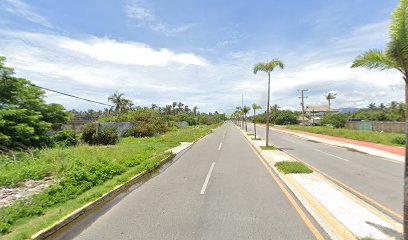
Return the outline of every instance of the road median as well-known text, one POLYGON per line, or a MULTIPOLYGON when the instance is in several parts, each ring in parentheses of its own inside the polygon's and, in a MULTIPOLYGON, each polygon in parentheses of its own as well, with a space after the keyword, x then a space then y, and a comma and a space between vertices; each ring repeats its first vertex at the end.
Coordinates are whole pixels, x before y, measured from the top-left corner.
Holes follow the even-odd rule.
POLYGON ((381 212, 346 191, 317 172, 305 174, 284 174, 275 167, 276 162, 302 162, 281 150, 262 150, 261 146, 265 143, 263 140, 253 141, 242 129, 241 131, 250 145, 252 145, 280 178, 327 233, 334 239, 354 239, 368 237, 375 239, 393 239, 401 237, 401 233, 402 225, 381 212))

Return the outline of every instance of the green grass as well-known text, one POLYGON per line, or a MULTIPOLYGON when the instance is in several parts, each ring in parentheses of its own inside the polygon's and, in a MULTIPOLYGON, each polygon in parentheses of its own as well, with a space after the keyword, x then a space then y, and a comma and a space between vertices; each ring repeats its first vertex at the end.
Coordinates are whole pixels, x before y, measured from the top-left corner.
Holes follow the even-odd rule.
POLYGON ((50 225, 72 211, 101 196, 118 185, 125 182, 139 173, 157 167, 162 159, 170 155, 164 151, 177 145, 181 142, 190 142, 210 132, 215 126, 202 126, 188 127, 169 132, 163 135, 149 138, 124 138, 115 146, 96 146, 82 145, 75 147, 47 149, 35 152, 34 157, 29 156, 20 156, 16 161, 3 157, 0 162, 0 180, 1 186, 15 186, 27 179, 38 179, 50 175, 63 180, 38 195, 24 201, 17 202, 12 206, 0 209, 0 232, 12 231, 5 235, 0 234, 0 239, 23 239, 28 238, 34 233, 50 225))
POLYGON ((263 140, 260 138, 250 138, 253 140, 263 140))
POLYGON ((382 133, 370 131, 355 130, 349 129, 336 129, 328 127, 320 126, 307 126, 293 125, 289 125, 284 127, 289 129, 302 131, 333 136, 346 138, 363 141, 377 143, 386 145, 397 146, 402 146, 406 145, 400 139, 405 139, 405 135, 397 133, 382 133))
POLYGON ((248 136, 253 136, 255 135, 251 133, 247 133, 248 136))
POLYGON ((282 161, 284 162, 279 162, 274 165, 278 168, 278 170, 286 174, 297 173, 297 174, 304 173, 310 173, 314 172, 302 163, 300 162, 296 162, 282 161))
POLYGON ((279 149, 273 146, 261 146, 259 147, 263 150, 277 150, 279 149))

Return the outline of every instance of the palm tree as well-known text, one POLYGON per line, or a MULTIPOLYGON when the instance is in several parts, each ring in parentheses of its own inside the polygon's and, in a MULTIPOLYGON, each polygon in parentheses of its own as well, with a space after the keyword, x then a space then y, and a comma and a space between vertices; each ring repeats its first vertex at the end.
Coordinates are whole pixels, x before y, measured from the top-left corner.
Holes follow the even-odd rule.
POLYGON ((247 115, 251 109, 250 107, 244 106, 242 109, 242 113, 244 117, 245 129, 246 133, 248 131, 247 128, 247 115))
POLYGON ((197 110, 199 109, 196 105, 193 109, 193 113, 195 117, 197 114, 197 110))
POLYGON ((174 116, 176 114, 176 110, 177 102, 173 102, 172 104, 173 114, 174 116))
POLYGON ((278 67, 282 69, 284 68, 284 64, 281 60, 277 59, 274 59, 267 63, 259 63, 254 66, 253 71, 256 75, 258 71, 262 71, 267 73, 268 75, 268 98, 267 102, 266 121, 266 146, 268 146, 269 138, 269 118, 270 98, 270 76, 271 72, 273 72, 276 67, 278 67))
POLYGON ((111 109, 115 111, 115 112, 122 111, 126 111, 132 107, 133 106, 133 102, 131 100, 123 98, 124 94, 117 91, 114 94, 108 97, 108 101, 113 103, 114 105, 111 109))
POLYGON ((337 97, 337 93, 329 92, 328 94, 324 95, 325 99, 328 101, 329 113, 331 112, 331 101, 335 99, 337 97))
POLYGON ((260 106, 255 103, 253 105, 252 103, 252 108, 254 113, 253 117, 254 115, 253 123, 254 121, 254 131, 255 139, 257 139, 256 130, 256 110, 261 109, 261 106, 260 106))
POLYGON ((274 104, 274 105, 270 107, 270 110, 275 113, 279 111, 280 107, 276 104, 274 104))
MULTIPOLYGON (((397 70, 402 73, 403 80, 405 81, 405 103, 408 104, 408 34, 407 36, 408 28, 408 13, 407 15, 408 7, 408 0, 401 0, 396 9, 395 9, 391 18, 390 35, 389 41, 384 50, 370 50, 359 55, 354 61, 351 67, 353 68, 357 67, 361 67, 369 69, 376 69, 380 70, 393 69, 397 70)), ((408 158, 406 153, 405 161, 404 188, 404 239, 408 239, 408 158)), ((406 120, 408 117, 408 108, 405 108, 405 112, 406 120)), ((406 134, 407 142, 408 144, 408 134, 406 134)), ((408 121, 407 123, 407 129, 408 127, 408 121)))
POLYGON ((185 105, 181 102, 179 102, 178 105, 178 111, 181 112, 183 111, 183 106, 185 105))

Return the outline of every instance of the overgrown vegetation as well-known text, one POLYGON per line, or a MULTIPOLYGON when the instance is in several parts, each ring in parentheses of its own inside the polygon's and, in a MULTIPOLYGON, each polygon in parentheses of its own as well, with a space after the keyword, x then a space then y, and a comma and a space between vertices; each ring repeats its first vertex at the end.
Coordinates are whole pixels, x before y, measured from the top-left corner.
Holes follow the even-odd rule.
POLYGON ((63 147, 39 150, 31 154, 21 153, 16 160, 7 158, 3 155, 0 164, 0 187, 17 185, 27 179, 40 179, 46 176, 50 176, 59 179, 58 183, 39 194, 31 198, 19 201, 10 207, 0 209, 0 232, 5 233, 13 230, 24 219, 31 219, 44 214, 52 207, 69 201, 115 177, 124 174, 130 169, 136 168, 136 173, 156 167, 161 159, 166 156, 164 151, 177 145, 181 142, 190 142, 211 131, 215 126, 205 126, 201 125, 174 130, 158 136, 147 138, 136 138, 130 137, 121 139, 116 146, 94 146, 82 144, 74 147, 63 147))
POLYGON ((397 133, 382 133, 370 131, 366 131, 347 129, 337 129, 329 127, 323 126, 309 126, 293 125, 285 126, 285 128, 302 131, 333 136, 346 138, 363 141, 377 143, 387 145, 403 146, 405 143, 405 135, 397 133))
POLYGON ((295 162, 284 161, 280 162, 275 163, 275 167, 277 167, 279 171, 283 172, 285 174, 289 174, 293 173, 297 174, 308 173, 312 173, 313 171, 307 167, 307 166, 300 162, 295 162))

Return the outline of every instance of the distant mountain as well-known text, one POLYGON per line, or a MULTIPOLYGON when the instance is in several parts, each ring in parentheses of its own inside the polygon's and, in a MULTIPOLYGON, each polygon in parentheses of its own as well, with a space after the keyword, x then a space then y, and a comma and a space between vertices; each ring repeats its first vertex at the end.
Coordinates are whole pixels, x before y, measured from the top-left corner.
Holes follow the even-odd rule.
POLYGON ((362 109, 360 108, 340 108, 339 111, 340 109, 340 113, 351 113, 356 112, 362 109))

